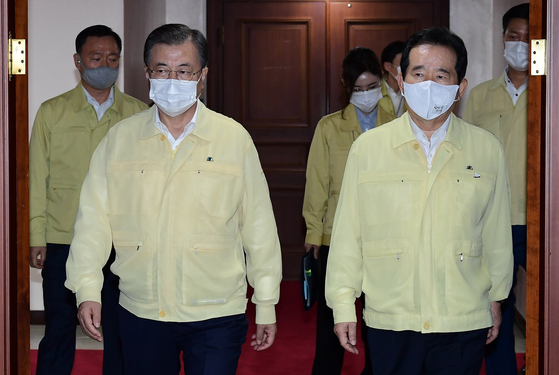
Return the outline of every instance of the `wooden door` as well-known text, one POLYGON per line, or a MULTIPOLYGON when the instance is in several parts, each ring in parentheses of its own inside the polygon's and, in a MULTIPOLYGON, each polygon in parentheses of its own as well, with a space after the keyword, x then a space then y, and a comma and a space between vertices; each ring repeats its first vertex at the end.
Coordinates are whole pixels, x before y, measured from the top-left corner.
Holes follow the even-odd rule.
MULTIPOLYGON (((0 190, 2 198, 0 213, 0 373, 6 375, 29 374, 29 336, 30 332, 29 311, 29 281, 28 182, 27 178, 28 166, 28 118, 27 75, 17 75, 8 80, 8 53, 3 53, 0 77, 1 86, 0 97, 0 111, 1 115, 0 126, 0 190)), ((8 52, 8 34, 17 39, 27 39, 27 0, 0 0, 0 44, 3 51, 8 52)))
POLYGON ((342 106, 341 63, 348 50, 358 45, 372 47, 379 56, 384 46, 396 39, 404 40, 417 30, 433 25, 448 25, 448 0, 412 1, 369 1, 343 2, 319 0, 300 1, 294 0, 273 1, 217 0, 208 3, 208 37, 210 53, 208 84, 208 107, 233 118, 245 126, 255 141, 269 186, 282 248, 284 273, 284 279, 297 279, 306 229, 302 214, 306 162, 315 127, 320 118, 342 106))
POLYGON ((329 44, 330 48, 329 59, 329 82, 331 83, 329 112, 334 112, 344 108, 345 91, 340 82, 342 71, 342 61, 348 51, 358 46, 369 48, 375 52, 380 60, 382 51, 390 42, 398 40, 405 41, 415 32, 431 26, 448 26, 448 1, 441 1, 434 1, 348 2, 329 2, 329 10, 329 44))
POLYGON ((221 62, 210 59, 209 80, 216 84, 216 66, 223 72, 220 81, 221 100, 216 100, 216 85, 210 85, 211 95, 209 106, 233 118, 244 125, 254 139, 269 186, 281 243, 285 278, 295 278, 303 249, 305 226, 301 213, 302 209, 307 153, 316 122, 326 113, 326 5, 322 2, 296 2, 288 4, 280 2, 232 2, 224 1, 222 5, 223 19, 222 49, 223 53, 221 62))

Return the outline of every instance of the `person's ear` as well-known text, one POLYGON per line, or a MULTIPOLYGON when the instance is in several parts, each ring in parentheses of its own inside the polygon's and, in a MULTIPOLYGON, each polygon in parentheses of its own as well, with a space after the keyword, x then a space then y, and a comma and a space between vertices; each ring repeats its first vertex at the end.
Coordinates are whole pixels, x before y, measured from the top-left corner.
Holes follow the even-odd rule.
POLYGON ((77 53, 76 52, 73 56, 75 66, 79 71, 81 64, 81 62, 79 57, 77 53))
POLYGON ((458 96, 457 100, 460 100, 461 98, 464 94, 467 88, 468 84, 468 82, 466 78, 463 78, 460 84, 459 83, 458 96))
POLYGON ((398 77, 398 85, 400 89, 400 92, 404 93, 403 88, 403 74, 401 73, 399 73, 397 77, 398 77))

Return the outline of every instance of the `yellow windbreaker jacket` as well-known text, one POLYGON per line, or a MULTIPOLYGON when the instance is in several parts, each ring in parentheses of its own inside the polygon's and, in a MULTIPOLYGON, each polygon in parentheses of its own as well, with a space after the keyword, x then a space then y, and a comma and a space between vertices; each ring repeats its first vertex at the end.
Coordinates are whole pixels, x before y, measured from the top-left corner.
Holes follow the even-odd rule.
POLYGON ((527 153, 527 106, 528 90, 523 91, 515 106, 506 88, 505 72, 500 77, 483 83, 477 86, 470 92, 463 118, 466 121, 481 127, 493 133, 502 143, 506 156, 511 192, 511 221, 513 225, 526 225, 527 153))
POLYGON ((46 246, 46 243, 70 244, 73 236, 73 229, 77 211, 81 186, 88 170, 91 157, 98 144, 112 126, 123 119, 148 108, 146 104, 128 95, 122 93, 114 85, 114 102, 99 122, 94 107, 87 102, 81 81, 75 88, 43 103, 37 113, 31 135, 29 151, 30 217, 30 246, 46 246))
POLYGON ((502 147, 496 138, 484 130, 466 123, 453 115, 446 137, 434 158, 430 171, 423 151, 412 132, 408 114, 392 122, 362 135, 353 145, 347 161, 338 208, 335 217, 326 278, 326 297, 328 305, 333 309, 335 322, 356 322, 354 300, 363 292, 366 298, 365 321, 369 327, 398 331, 407 330, 422 332, 458 332, 484 328, 492 325, 490 302, 506 299, 511 288, 513 264, 509 198, 505 158, 502 147))
POLYGON ((200 101, 196 127, 182 142, 174 153, 167 138, 155 126, 155 107, 124 120, 110 130, 93 155, 89 171, 83 185, 73 239, 67 264, 67 287, 77 294, 78 303, 85 301, 99 301, 103 278, 102 268, 109 256, 112 242, 116 250, 116 259, 110 268, 120 279, 120 304, 138 317, 163 321, 190 322, 243 313, 246 308, 246 277, 254 289, 253 301, 256 305, 256 322, 263 325, 275 322, 275 305, 278 301, 281 276, 281 252, 267 184, 252 139, 243 127, 231 119, 209 110, 200 101))
MULTIPOLYGON (((320 245, 329 245, 333 221, 348 153, 354 140, 362 134, 354 105, 350 103, 345 109, 342 116, 342 111, 335 112, 322 118, 317 125, 310 149, 307 166, 305 191, 303 207, 303 215, 306 221, 307 231, 305 242, 320 245)), ((397 117, 385 111, 379 104, 377 115, 376 127, 391 121, 397 117)))

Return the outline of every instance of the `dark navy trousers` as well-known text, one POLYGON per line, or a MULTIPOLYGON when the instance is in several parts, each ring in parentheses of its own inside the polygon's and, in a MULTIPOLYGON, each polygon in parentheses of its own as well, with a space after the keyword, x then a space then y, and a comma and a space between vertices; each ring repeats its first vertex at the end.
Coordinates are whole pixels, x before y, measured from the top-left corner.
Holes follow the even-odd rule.
POLYGON ((374 375, 479 375, 482 364, 488 328, 466 332, 448 333, 435 333, 425 334, 413 331, 394 331, 369 328, 367 337, 369 342, 372 364, 374 375))
POLYGON ((180 370, 180 352, 183 351, 183 360, 186 375, 235 375, 237 368, 242 346, 245 342, 248 328, 248 321, 245 314, 234 315, 193 322, 166 322, 140 318, 120 306, 118 310, 120 335, 123 343, 124 371, 126 375, 177 375, 180 370))
MULTIPOLYGON (((76 299, 73 293, 64 286, 66 278, 66 271, 65 267, 69 252, 70 245, 60 244, 47 244, 47 255, 42 273, 43 281, 43 294, 45 313, 45 334, 39 345, 36 375, 70 375, 73 367, 76 341, 77 313, 76 299)), ((114 249, 103 271, 105 277, 102 296, 102 322, 104 349, 103 360, 103 375, 122 375, 123 371, 121 347, 118 331, 117 311, 119 294, 118 285, 118 278, 110 271, 109 267, 114 260, 114 249)))
POLYGON ((500 329, 499 335, 495 341, 487 346, 485 358, 486 370, 488 375, 517 375, 517 367, 515 349, 515 340, 513 331, 515 314, 515 307, 516 297, 514 293, 514 288, 517 281, 517 273, 520 265, 526 270, 526 254, 527 234, 525 225, 513 225, 512 227, 514 266, 513 284, 508 298, 502 305, 502 323, 500 329))

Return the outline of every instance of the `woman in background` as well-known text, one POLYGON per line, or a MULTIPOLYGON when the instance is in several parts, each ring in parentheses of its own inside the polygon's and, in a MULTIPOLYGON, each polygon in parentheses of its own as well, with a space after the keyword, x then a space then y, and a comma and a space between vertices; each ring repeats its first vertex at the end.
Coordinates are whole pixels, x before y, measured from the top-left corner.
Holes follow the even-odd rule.
MULTIPOLYGON (((352 143, 364 132, 397 118, 377 104, 382 97, 381 87, 383 75, 379 61, 374 52, 368 48, 358 47, 348 52, 343 61, 342 83, 346 90, 346 107, 342 110, 323 117, 317 125, 310 149, 307 166, 303 213, 307 229, 304 247, 308 251, 314 251, 315 258, 319 259, 321 284, 318 291, 316 348, 312 375, 340 375, 343 364, 344 350, 340 345, 339 341, 333 330, 334 326, 333 312, 326 304, 324 293, 324 286, 326 269, 332 226, 346 162, 352 143)), ((366 347, 366 365, 361 375, 372 374, 366 338, 362 334, 366 347)))

